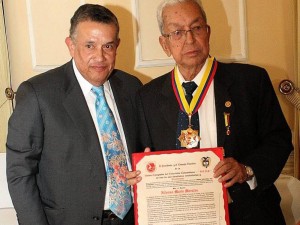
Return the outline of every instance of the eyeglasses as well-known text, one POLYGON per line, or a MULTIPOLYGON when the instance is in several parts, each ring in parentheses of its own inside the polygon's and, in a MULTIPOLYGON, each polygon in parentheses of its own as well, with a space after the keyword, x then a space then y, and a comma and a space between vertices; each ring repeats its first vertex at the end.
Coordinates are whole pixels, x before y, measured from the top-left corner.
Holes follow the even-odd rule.
POLYGON ((190 32, 194 37, 198 37, 203 36, 208 33, 207 32, 209 27, 208 25, 205 25, 201 26, 196 26, 188 30, 176 30, 167 34, 163 34, 163 36, 169 38, 169 40, 172 40, 177 41, 181 40, 183 36, 186 37, 187 33, 190 32))

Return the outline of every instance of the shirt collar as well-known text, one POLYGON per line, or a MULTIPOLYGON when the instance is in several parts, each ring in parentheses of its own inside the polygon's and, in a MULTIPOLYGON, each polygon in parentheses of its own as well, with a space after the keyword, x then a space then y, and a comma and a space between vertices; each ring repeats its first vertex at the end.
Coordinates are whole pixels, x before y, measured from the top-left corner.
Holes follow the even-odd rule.
MULTIPOLYGON (((74 70, 75 75, 78 81, 84 95, 85 96, 89 94, 93 86, 93 85, 86 80, 79 71, 75 63, 74 59, 72 59, 72 62, 74 70)), ((104 88, 109 90, 109 81, 107 81, 103 84, 104 86, 104 88)))
MULTIPOLYGON (((207 67, 208 61, 208 59, 206 59, 205 63, 199 72, 192 81, 194 81, 199 87, 199 85, 201 81, 205 71, 207 67)), ((180 69, 177 69, 179 80, 181 84, 184 82, 188 82, 190 81, 186 81, 183 77, 179 70, 180 69)))

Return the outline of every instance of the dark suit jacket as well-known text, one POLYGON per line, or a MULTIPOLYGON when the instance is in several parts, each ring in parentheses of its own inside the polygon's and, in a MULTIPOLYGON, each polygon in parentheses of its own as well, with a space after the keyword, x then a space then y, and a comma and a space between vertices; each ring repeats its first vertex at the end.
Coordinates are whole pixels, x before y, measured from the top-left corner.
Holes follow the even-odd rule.
MULTIPOLYGON (((240 162, 253 168, 258 184, 256 190, 251 192, 246 182, 242 185, 238 184, 229 189, 235 205, 238 205, 240 215, 231 212, 232 222, 234 217, 240 217, 236 220, 244 225, 249 223, 242 220, 249 215, 261 215, 264 219, 264 224, 277 224, 281 215, 279 205, 280 197, 273 183, 278 177, 293 147, 291 143, 291 132, 284 118, 267 72, 263 68, 241 64, 227 64, 219 63, 214 82, 217 129, 217 144, 225 149, 226 157, 233 157, 240 162), (230 113, 231 134, 227 137, 224 119, 224 112, 230 113), (227 101, 231 101, 231 107, 224 106, 227 101)), ((152 81, 143 87, 138 93, 138 100, 140 120, 140 129, 143 146, 151 146, 153 150, 175 149, 177 123, 179 107, 171 86, 171 72, 152 81)), ((253 225, 258 223, 248 220, 253 225)))
MULTIPOLYGON (((9 189, 17 214, 20 224, 27 225, 72 225, 101 224, 102 213, 106 188, 106 173, 97 133, 85 99, 73 70, 72 63, 68 62, 67 64, 32 78, 20 85, 16 97, 16 107, 9 121, 7 144, 7 173, 9 189)), ((137 89, 141 86, 141 82, 136 78, 118 70, 114 70, 109 79, 121 119, 130 155, 137 147, 137 127, 135 97, 137 89)))

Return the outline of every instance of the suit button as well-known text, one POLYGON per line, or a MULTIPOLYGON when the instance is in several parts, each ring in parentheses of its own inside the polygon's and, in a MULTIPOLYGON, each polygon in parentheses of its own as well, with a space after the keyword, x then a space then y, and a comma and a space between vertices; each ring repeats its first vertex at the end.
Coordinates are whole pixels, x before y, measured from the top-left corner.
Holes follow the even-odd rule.
POLYGON ((101 219, 97 216, 93 216, 93 220, 96 221, 100 220, 101 219))

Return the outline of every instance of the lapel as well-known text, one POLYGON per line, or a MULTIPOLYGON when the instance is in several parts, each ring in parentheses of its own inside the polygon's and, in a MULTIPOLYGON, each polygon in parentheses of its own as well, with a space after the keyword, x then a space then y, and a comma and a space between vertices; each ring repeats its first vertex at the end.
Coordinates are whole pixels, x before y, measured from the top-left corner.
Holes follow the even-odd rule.
POLYGON ((166 79, 164 81, 162 85, 161 92, 161 97, 158 102, 158 108, 161 112, 162 117, 167 123, 170 128, 170 131, 175 133, 175 137, 176 136, 177 128, 177 123, 179 110, 179 106, 172 87, 171 76, 171 72, 166 75, 166 79))
POLYGON ((84 140, 86 144, 86 148, 89 152, 91 154, 91 158, 94 162, 94 166, 96 166, 96 171, 105 171, 103 163, 103 158, 100 149, 100 145, 96 130, 89 110, 85 99, 79 84, 75 76, 72 65, 72 62, 69 62, 65 68, 65 83, 64 81, 65 98, 63 102, 63 105, 66 111, 74 123, 84 140))
MULTIPOLYGON (((218 146, 224 146, 226 136, 232 135, 232 131, 229 135, 226 134, 226 128, 225 124, 224 113, 229 113, 231 122, 234 118, 234 104, 230 96, 229 91, 230 86, 232 85, 233 79, 229 77, 229 75, 224 68, 224 64, 218 62, 218 65, 217 72, 214 79, 214 83, 215 101, 216 109, 217 131, 217 139, 218 146)), ((226 155, 232 155, 228 152, 226 152, 226 155)))
MULTIPOLYGON (((133 115, 132 109, 133 111, 133 107, 128 91, 127 93, 127 88, 131 88, 126 86, 125 86, 123 81, 117 74, 122 72, 118 70, 114 70, 110 76, 109 80, 113 93, 114 97, 118 110, 119 115, 121 120, 123 129, 125 136, 126 141, 129 154, 131 154, 133 149, 135 149, 135 145, 129 140, 135 140, 135 133, 133 132, 135 128, 132 120, 130 115, 133 115)), ((126 83, 127 86, 130 83, 126 83)))

